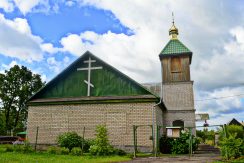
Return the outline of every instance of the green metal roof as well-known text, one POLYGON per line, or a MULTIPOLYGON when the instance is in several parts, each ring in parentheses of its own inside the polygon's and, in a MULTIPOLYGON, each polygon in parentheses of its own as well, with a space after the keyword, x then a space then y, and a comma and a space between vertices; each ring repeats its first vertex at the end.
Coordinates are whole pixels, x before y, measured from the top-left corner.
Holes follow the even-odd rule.
POLYGON ((21 132, 18 132, 17 135, 26 135, 28 133, 25 131, 21 132))
MULTIPOLYGON (((86 52, 62 72, 49 82, 38 92, 29 99, 29 103, 37 99, 58 99, 67 98, 66 101, 69 100, 73 101, 74 97, 75 98, 81 97, 83 99, 87 99, 87 85, 84 81, 88 78, 88 71, 77 71, 78 68, 87 68, 87 64, 85 60, 89 58, 97 61, 93 63, 92 62, 92 66, 102 66, 102 68, 96 71, 92 71, 90 79, 94 87, 91 88, 89 97, 104 97, 111 98, 119 96, 127 96, 133 98, 138 96, 147 95, 152 95, 157 101, 158 97, 146 89, 141 85, 121 72, 116 69, 110 65, 106 63, 91 53, 90 52, 86 52)), ((88 101, 92 101, 90 98, 88 101)))
POLYGON ((177 39, 171 39, 164 48, 161 52, 160 55, 178 54, 191 53, 192 53, 184 44, 177 39))

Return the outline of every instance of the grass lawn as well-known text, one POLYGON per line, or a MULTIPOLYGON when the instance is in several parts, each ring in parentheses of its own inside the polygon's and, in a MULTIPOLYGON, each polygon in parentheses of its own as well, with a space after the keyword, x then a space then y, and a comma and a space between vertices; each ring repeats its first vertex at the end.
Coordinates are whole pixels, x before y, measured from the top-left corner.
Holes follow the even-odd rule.
POLYGON ((34 153, 26 154, 11 152, 7 152, 3 153, 0 153, 0 162, 3 163, 48 163, 82 163, 90 163, 94 162, 98 163, 105 162, 114 162, 125 161, 132 160, 128 157, 124 156, 125 157, 119 156, 100 157, 84 156, 78 156, 62 155, 58 155, 43 153, 34 153))
POLYGON ((114 162, 127 161, 132 159, 127 156, 107 156, 101 157, 87 156, 89 155, 83 156, 77 156, 65 155, 61 155, 49 154, 44 152, 30 153, 27 154, 14 152, 4 152, 4 148, 0 146, 0 163, 50 163, 82 163, 91 163, 95 162, 96 163, 114 162))

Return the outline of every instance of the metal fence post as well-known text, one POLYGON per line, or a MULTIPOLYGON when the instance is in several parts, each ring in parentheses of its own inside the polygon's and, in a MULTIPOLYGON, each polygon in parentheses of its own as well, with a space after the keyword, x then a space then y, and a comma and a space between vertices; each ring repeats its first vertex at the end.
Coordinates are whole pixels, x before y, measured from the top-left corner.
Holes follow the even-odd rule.
MULTIPOLYGON (((224 135, 226 139, 227 137, 227 132, 226 129, 227 131, 226 125, 225 123, 223 126, 224 135)), ((227 153, 227 149, 225 147, 225 154, 226 158, 229 158, 229 154, 227 153)))
POLYGON ((190 130, 190 148, 191 146, 190 151, 190 156, 192 156, 192 141, 193 143, 192 138, 192 127, 190 130))
POLYGON ((36 150, 37 145, 38 137, 39 125, 38 127, 37 125, 36 134, 35 147, 35 152, 36 150))
POLYGON ((133 125, 133 134, 134 148, 134 158, 136 158, 137 147, 137 143, 136 140, 137 142, 136 137, 137 137, 136 134, 136 127, 137 126, 133 125))
POLYGON ((154 126, 153 125, 151 126, 152 132, 152 140, 153 150, 152 152, 155 156, 155 143, 154 139, 155 141, 154 130, 154 126))
POLYGON ((156 125, 156 144, 155 153, 155 157, 157 157, 158 151, 158 146, 159 132, 159 127, 160 126, 156 125))
POLYGON ((84 149, 84 145, 85 137, 84 139, 85 133, 85 127, 83 127, 83 131, 82 140, 82 156, 83 154, 84 149))
POLYGON ((189 157, 193 156, 192 155, 192 129, 193 128, 189 127, 189 157))

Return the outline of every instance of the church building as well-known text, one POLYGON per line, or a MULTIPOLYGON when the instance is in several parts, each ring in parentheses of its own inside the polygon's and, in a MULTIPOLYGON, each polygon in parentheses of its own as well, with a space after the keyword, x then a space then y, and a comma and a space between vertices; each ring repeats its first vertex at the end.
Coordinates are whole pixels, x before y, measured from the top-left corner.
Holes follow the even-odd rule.
POLYGON ((193 83, 190 78, 190 66, 192 59, 192 53, 178 38, 178 30, 173 23, 169 31, 170 39, 159 55, 162 68, 162 74, 157 74, 162 76, 162 80, 158 92, 154 92, 150 87, 140 84, 93 54, 89 52, 85 53, 59 74, 28 100, 28 120, 27 125, 28 141, 34 145, 36 139, 37 127, 38 129, 38 145, 53 145, 57 143, 57 136, 62 133, 72 131, 74 131, 81 135, 85 126, 85 138, 95 138, 95 129, 97 125, 105 124, 108 130, 110 143, 115 146, 127 150, 133 149, 133 125, 137 125, 137 143, 139 148, 152 149, 153 144, 151 139, 155 132, 155 126, 163 126, 160 135, 165 134, 165 128, 170 126, 191 127, 195 127, 195 111, 194 106, 193 83))

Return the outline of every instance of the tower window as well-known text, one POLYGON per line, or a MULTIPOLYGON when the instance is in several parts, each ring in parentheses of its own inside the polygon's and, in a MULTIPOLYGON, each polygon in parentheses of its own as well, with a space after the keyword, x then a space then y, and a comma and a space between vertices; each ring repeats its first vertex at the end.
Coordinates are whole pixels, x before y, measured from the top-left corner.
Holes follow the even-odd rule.
POLYGON ((171 72, 176 73, 180 73, 181 71, 181 61, 179 57, 172 57, 171 60, 171 72))

